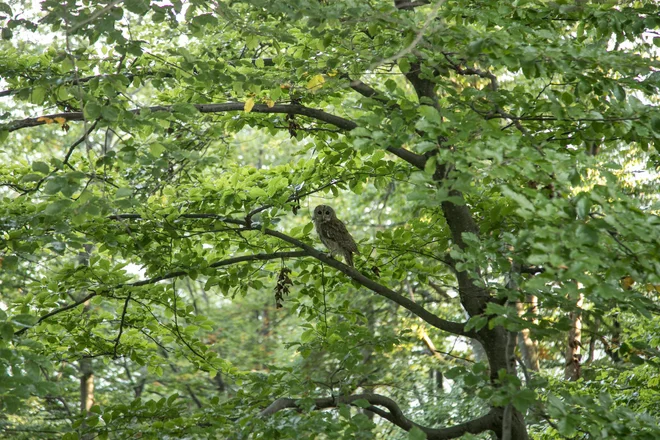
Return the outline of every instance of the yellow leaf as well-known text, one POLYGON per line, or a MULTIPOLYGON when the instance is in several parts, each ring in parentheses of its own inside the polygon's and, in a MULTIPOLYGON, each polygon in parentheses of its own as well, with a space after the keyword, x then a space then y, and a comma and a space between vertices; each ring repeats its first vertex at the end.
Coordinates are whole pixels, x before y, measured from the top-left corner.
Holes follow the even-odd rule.
POLYGON ((254 98, 251 97, 246 100, 244 106, 244 111, 247 112, 251 112, 251 111, 254 106, 254 98))
POLYGON ((290 84, 286 83, 285 84, 281 84, 280 87, 282 89, 287 90, 285 89, 290 89, 290 84))
POLYGON ((632 286, 635 282, 633 278, 631 276, 627 275, 628 276, 624 276, 621 280, 621 285, 624 290, 631 290, 632 286))
POLYGON ((646 290, 647 292, 651 292, 653 291, 656 293, 660 293, 660 284, 647 284, 646 286, 646 290))
POLYGON ((317 74, 310 79, 305 87, 309 90, 317 89, 321 87, 325 81, 325 80, 322 74, 317 74))
POLYGON ((53 119, 55 120, 54 121, 61 125, 64 125, 66 122, 67 121, 66 118, 62 117, 57 117, 53 119))
POLYGON ((271 108, 275 105, 275 103, 272 99, 268 98, 265 101, 268 107, 271 108))
POLYGON ((337 75, 338 73, 338 71, 337 70, 333 70, 328 73, 328 76, 333 77, 337 75))
POLYGON ((49 124, 54 122, 54 120, 50 118, 42 116, 42 117, 37 118, 37 122, 45 122, 43 123, 49 124))

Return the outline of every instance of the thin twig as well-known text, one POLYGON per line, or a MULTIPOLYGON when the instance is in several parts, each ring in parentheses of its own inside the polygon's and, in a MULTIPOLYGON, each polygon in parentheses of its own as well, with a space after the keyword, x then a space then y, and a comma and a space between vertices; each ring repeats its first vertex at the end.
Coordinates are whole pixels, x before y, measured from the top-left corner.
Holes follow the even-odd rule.
POLYGON ((120 341, 123 331, 125 320, 128 304, 131 298, 131 292, 129 292, 125 300, 123 309, 121 317, 119 330, 115 341, 113 353, 113 359, 117 359, 117 352, 120 341))

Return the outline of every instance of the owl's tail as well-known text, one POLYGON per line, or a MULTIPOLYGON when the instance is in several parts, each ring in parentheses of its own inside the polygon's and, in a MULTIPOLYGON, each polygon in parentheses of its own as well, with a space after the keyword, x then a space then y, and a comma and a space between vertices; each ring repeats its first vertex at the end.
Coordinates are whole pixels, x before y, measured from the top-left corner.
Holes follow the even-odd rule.
POLYGON ((352 252, 348 251, 346 251, 345 253, 344 251, 344 256, 346 263, 347 264, 352 267, 354 267, 352 252))

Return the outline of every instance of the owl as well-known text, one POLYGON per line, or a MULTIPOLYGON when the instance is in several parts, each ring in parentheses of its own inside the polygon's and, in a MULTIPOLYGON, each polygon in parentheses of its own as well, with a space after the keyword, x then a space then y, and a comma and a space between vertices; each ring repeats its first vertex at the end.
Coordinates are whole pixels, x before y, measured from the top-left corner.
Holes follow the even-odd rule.
POLYGON ((321 241, 329 250, 331 255, 339 254, 343 256, 348 265, 354 266, 352 254, 359 254, 357 246, 352 236, 351 236, 343 222, 338 219, 334 211, 330 206, 324 205, 319 205, 314 209, 313 218, 315 228, 321 241))

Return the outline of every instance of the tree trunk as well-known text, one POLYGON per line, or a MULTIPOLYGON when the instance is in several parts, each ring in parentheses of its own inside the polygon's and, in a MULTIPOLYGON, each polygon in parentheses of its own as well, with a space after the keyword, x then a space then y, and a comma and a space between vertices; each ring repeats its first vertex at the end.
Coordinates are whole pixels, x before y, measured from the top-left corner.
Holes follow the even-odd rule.
MULTIPOLYGON (((520 332, 519 345, 524 365, 529 370, 538 372, 540 368, 539 366, 538 349, 538 342, 531 338, 530 331, 529 329, 524 329, 520 332)), ((537 315, 538 300, 536 296, 532 295, 527 295, 527 304, 529 304, 530 312, 533 316, 537 315)), ((523 303, 519 302, 516 304, 519 317, 525 315, 525 307, 523 303)), ((532 322, 536 323, 537 319, 533 317, 532 322)))
POLYGON ((573 326, 569 332, 566 350, 565 360, 566 360, 564 376, 566 380, 575 381, 579 379, 581 375, 581 367, 580 363, 581 357, 581 338, 582 318, 580 310, 582 306, 584 298, 584 294, 580 293, 576 306, 577 310, 569 315, 573 326))
POLYGON ((81 412, 88 411, 92 406, 94 402, 94 379, 92 359, 86 358, 80 360, 80 370, 81 374, 80 381, 80 406, 81 412))

